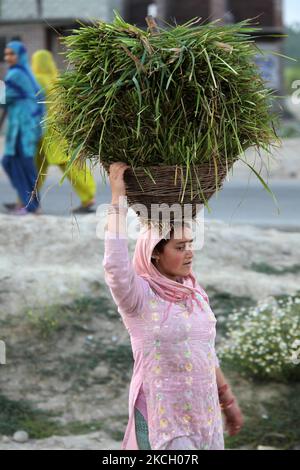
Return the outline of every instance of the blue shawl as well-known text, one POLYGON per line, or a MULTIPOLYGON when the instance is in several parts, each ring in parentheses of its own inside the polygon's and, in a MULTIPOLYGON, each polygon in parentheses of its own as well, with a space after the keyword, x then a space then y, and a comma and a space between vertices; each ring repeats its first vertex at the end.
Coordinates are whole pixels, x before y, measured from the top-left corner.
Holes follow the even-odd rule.
POLYGON ((23 43, 19 41, 10 41, 6 47, 12 49, 18 58, 18 63, 10 67, 5 77, 6 95, 6 105, 8 117, 8 126, 6 134, 5 151, 5 155, 14 156, 16 153, 16 146, 18 134, 21 142, 23 153, 26 157, 34 157, 37 151, 39 141, 43 134, 43 130, 41 122, 45 114, 45 108, 43 92, 35 78, 30 68, 28 58, 27 51, 23 43))

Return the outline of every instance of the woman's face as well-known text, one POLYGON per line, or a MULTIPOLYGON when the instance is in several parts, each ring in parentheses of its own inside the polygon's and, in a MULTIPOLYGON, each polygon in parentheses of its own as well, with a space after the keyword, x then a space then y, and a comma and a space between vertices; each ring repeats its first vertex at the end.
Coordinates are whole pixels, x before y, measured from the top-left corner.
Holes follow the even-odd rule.
POLYGON ((5 61, 9 66, 16 65, 18 62, 18 58, 14 51, 12 49, 8 48, 6 48, 4 52, 4 57, 5 61))
POLYGON ((162 253, 158 253, 155 249, 152 256, 155 258, 155 266, 165 276, 173 280, 180 277, 185 277, 189 275, 192 269, 193 249, 193 238, 191 229, 185 226, 179 238, 175 231, 174 238, 169 239, 166 245, 165 245, 162 253))

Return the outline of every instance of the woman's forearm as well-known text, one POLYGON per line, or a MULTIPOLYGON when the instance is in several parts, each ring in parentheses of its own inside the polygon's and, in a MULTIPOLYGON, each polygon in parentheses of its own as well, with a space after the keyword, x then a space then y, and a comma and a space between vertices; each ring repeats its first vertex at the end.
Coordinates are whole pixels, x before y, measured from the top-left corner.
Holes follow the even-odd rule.
POLYGON ((216 368, 216 377, 218 390, 219 390, 226 385, 228 385, 228 387, 224 393, 222 393, 222 397, 221 401, 224 402, 224 401, 227 402, 231 400, 234 396, 231 389, 229 384, 221 369, 222 368, 216 368))
POLYGON ((221 368, 216 368, 216 376, 218 388, 219 388, 227 383, 226 380, 226 379, 222 372, 221 368))
POLYGON ((233 436, 240 432, 243 425, 243 416, 239 407, 235 396, 232 392, 227 380, 223 374, 220 368, 216 368, 216 373, 218 389, 219 402, 221 410, 225 417, 226 428, 229 434, 229 436, 233 436))
POLYGON ((227 388, 225 395, 224 393, 224 398, 226 398, 226 400, 231 399, 233 396, 233 394, 231 390, 230 385, 227 380, 222 371, 221 368, 216 368, 216 373, 217 383, 218 389, 219 389, 225 385, 227 384, 228 386, 228 390, 227 388))
POLYGON ((111 204, 108 209, 107 228, 108 231, 117 235, 119 234, 126 235, 127 233, 127 215, 128 209, 126 195, 126 191, 124 179, 124 172, 129 165, 122 163, 115 163, 110 166, 109 176, 111 187, 112 195, 111 204))
POLYGON ((108 209, 107 222, 107 230, 112 233, 116 234, 127 235, 127 216, 128 208, 121 204, 113 202, 113 199, 112 202, 108 209))

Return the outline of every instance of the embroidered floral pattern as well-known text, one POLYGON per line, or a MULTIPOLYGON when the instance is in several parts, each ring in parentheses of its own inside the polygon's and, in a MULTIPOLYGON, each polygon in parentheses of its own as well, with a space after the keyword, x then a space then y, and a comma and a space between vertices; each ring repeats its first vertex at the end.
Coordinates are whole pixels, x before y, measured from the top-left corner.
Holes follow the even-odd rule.
MULTIPOLYGON (((185 303, 177 303, 173 313, 172 308, 166 319, 160 300, 149 301, 149 316, 144 316, 146 336, 152 343, 152 350, 149 341, 145 341, 148 347, 144 347, 144 358, 152 364, 149 381, 147 379, 147 403, 153 412, 150 417, 149 426, 150 440, 155 448, 163 448, 163 442, 178 442, 171 436, 186 435, 185 439, 192 435, 199 435, 199 443, 197 448, 206 449, 211 448, 213 439, 217 439, 216 448, 222 448, 223 444, 222 424, 218 420, 218 400, 215 382, 214 345, 216 320, 207 302, 199 294, 200 306, 191 313, 187 310, 185 303), (201 382, 205 377, 205 388, 201 390, 201 382), (198 330, 200 340, 196 339, 198 330), (203 339, 203 350, 200 343, 203 339), (174 401, 175 396, 180 399, 174 401)), ((194 444, 188 444, 185 448, 195 449, 194 444)), ((165 301, 163 308, 167 308, 165 301)))

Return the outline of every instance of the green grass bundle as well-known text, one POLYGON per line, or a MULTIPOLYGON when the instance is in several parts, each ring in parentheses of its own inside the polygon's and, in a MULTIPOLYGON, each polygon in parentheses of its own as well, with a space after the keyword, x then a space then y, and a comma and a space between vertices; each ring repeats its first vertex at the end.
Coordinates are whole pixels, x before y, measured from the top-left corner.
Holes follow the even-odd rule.
POLYGON ((57 102, 56 125, 68 142, 72 162, 79 159, 100 160, 106 167, 114 161, 124 161, 134 168, 177 165, 186 169, 203 164, 213 164, 217 174, 217 166, 224 165, 227 169, 250 145, 270 151, 270 145, 276 140, 271 109, 271 91, 267 89, 253 60, 258 51, 250 34, 258 30, 248 20, 232 25, 220 25, 216 22, 199 26, 199 20, 153 32, 150 28, 145 31, 125 22, 117 13, 114 22, 110 24, 100 21, 90 26, 82 26, 65 39, 69 68, 60 78, 55 91, 57 102))

